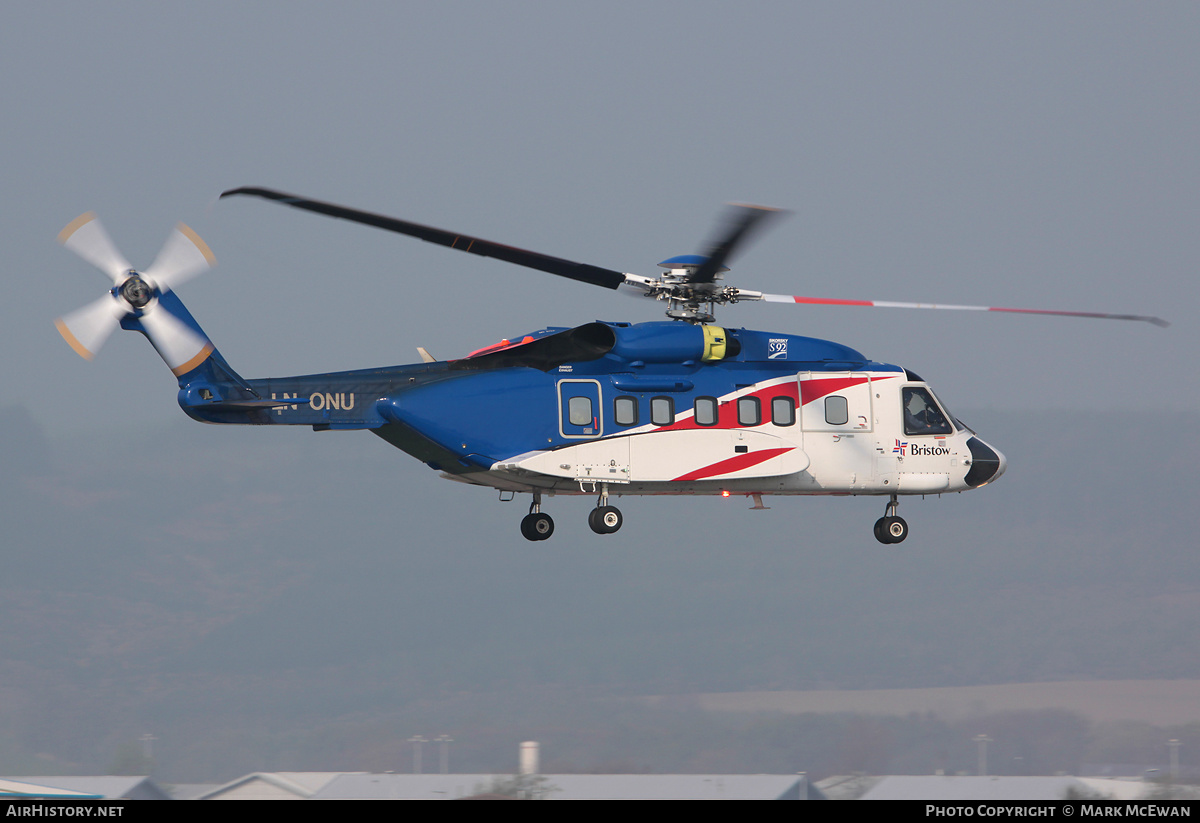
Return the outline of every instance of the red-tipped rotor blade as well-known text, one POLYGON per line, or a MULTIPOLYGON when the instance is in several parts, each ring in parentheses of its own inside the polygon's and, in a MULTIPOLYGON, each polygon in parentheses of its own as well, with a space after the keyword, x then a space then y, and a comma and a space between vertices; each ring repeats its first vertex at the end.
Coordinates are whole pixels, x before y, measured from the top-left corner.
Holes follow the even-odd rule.
POLYGON ((852 300, 808 297, 786 295, 764 294, 761 299, 767 302, 818 305, 858 306, 892 308, 930 309, 1001 312, 1121 320, 1148 322, 1164 328, 1171 324, 1159 317, 1128 314, 1032 309, 908 302, 852 300))

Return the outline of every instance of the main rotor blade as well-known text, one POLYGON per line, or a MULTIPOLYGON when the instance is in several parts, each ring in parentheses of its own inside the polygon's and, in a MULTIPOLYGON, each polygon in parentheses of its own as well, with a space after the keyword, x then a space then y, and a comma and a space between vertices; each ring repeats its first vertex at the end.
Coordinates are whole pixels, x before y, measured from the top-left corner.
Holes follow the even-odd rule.
POLYGON ((195 232, 183 223, 179 223, 169 236, 154 262, 143 274, 147 278, 163 289, 173 289, 216 264, 215 257, 209 248, 195 232))
POLYGON ((79 216, 65 227, 58 235, 58 241, 109 276, 117 286, 124 281, 128 272, 132 267, 115 246, 103 228, 94 212, 88 212, 79 216))
POLYGON ((625 280, 625 274, 616 271, 554 257, 440 229, 268 189, 253 187, 243 187, 222 192, 221 198, 236 195, 250 195, 276 201, 293 207, 348 220, 415 237, 423 240, 485 257, 490 257, 575 280, 612 289, 618 288, 625 280))
POLYGON ((755 230, 762 225, 764 219, 786 213, 777 209, 746 204, 732 204, 728 214, 725 230, 710 246, 706 253, 707 261, 697 268, 690 279, 692 283, 711 283, 739 246, 746 241, 755 230))
POLYGON ((1163 328, 1170 326, 1169 322, 1157 317, 1126 314, 994 307, 984 306, 878 301, 832 299, 770 294, 763 294, 761 298, 765 302, 825 305, 883 307, 889 308, 939 309, 948 310, 1001 312, 1121 320, 1148 322, 1163 328))

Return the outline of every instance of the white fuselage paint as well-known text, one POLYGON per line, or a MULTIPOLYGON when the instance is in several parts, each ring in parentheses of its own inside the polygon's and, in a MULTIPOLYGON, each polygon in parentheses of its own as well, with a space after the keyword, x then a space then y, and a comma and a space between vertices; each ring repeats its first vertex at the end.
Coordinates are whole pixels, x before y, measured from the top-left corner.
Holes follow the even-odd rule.
POLYGON ((972 433, 955 425, 947 434, 906 434, 900 390, 905 387, 928 387, 896 372, 803 373, 747 386, 717 399, 724 406, 750 394, 764 399, 764 410, 775 392, 790 392, 801 399, 793 425, 779 425, 767 414, 758 426, 699 427, 692 422, 692 409, 678 413, 674 426, 641 425, 553 450, 529 452, 498 461, 488 472, 470 477, 471 481, 501 488, 591 494, 604 482, 612 494, 718 494, 725 492, 748 494, 922 494, 962 491, 970 488, 964 480, 972 459, 967 443, 972 433))

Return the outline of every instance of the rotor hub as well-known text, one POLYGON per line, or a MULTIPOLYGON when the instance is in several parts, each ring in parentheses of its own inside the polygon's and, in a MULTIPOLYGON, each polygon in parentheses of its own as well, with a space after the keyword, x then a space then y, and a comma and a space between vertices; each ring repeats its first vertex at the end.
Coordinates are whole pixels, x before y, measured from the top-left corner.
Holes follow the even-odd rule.
POLYGON ((141 309, 148 305, 154 296, 152 287, 134 270, 130 270, 129 276, 121 286, 119 290, 121 297, 135 309, 141 309))

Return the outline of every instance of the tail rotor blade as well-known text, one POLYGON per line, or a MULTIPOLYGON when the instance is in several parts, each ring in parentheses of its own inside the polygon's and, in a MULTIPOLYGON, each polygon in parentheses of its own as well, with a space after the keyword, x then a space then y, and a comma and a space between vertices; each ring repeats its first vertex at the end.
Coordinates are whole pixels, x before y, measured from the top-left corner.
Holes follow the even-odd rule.
POLYGON ((94 356, 112 332, 118 327, 120 320, 129 310, 124 302, 108 293, 104 297, 58 319, 55 324, 57 329, 70 346, 81 356, 89 360, 94 356))
POLYGON ((166 291, 173 289, 216 264, 215 257, 205 242, 190 228, 183 223, 179 223, 169 236, 154 262, 144 273, 145 277, 166 291))
POLYGON ((63 245, 108 275, 114 284, 120 284, 125 278, 126 273, 132 268, 126 259, 119 252, 101 225, 94 212, 87 212, 78 217, 66 226, 58 236, 58 241, 63 245))
MULTIPOLYGON (((139 319, 150 340, 168 366, 177 376, 187 372, 204 361, 213 350, 211 342, 200 332, 173 314, 161 299, 139 319)), ((169 300, 179 301, 172 295, 168 295, 169 300)))

